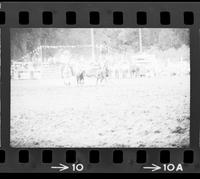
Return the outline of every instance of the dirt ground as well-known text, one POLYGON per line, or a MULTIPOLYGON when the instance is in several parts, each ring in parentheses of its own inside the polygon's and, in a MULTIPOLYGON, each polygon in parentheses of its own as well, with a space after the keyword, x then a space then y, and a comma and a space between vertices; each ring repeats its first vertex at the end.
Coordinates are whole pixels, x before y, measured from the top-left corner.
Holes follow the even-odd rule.
POLYGON ((100 85, 87 84, 78 86, 74 85, 70 87, 65 86, 61 80, 44 80, 11 80, 11 146, 14 147, 185 147, 189 145, 190 115, 190 80, 189 75, 180 77, 174 76, 169 77, 141 78, 122 80, 109 80, 100 85))

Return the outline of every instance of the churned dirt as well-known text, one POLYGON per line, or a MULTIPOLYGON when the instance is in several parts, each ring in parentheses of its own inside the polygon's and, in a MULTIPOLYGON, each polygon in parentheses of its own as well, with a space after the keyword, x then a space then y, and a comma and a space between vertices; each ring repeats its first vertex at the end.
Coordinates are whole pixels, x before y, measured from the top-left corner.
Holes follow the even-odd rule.
POLYGON ((147 78, 147 77, 131 79, 117 80, 108 80, 99 85, 87 83, 89 84, 65 86, 62 80, 11 80, 11 146, 14 147, 185 147, 189 145, 190 115, 190 76, 178 76, 147 78))

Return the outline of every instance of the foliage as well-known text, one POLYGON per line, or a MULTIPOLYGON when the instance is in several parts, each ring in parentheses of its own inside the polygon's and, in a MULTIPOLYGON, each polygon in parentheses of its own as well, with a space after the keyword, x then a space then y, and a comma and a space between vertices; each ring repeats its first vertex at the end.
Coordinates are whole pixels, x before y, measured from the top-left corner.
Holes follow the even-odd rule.
MULTIPOLYGON (((21 57, 34 50, 39 46, 52 45, 54 46, 59 45, 72 45, 76 46, 87 45, 91 45, 91 29, 87 29, 57 28, 23 28, 18 29, 11 29, 11 58, 20 60, 21 57)), ((120 28, 116 29, 108 28, 102 28, 100 29, 93 29, 94 35, 94 41, 95 45, 99 45, 103 46, 102 52, 108 50, 110 49, 104 47, 108 47, 118 53, 127 52, 139 52, 139 28, 120 28)), ((147 50, 153 47, 164 51, 172 48, 179 49, 182 45, 189 46, 189 29, 171 29, 149 28, 145 28, 141 29, 142 39, 142 44, 143 50, 147 50)), ((77 54, 86 50, 88 51, 88 49, 78 49, 74 51, 77 54)), ((47 55, 52 56, 51 53, 55 53, 50 50, 47 55)))

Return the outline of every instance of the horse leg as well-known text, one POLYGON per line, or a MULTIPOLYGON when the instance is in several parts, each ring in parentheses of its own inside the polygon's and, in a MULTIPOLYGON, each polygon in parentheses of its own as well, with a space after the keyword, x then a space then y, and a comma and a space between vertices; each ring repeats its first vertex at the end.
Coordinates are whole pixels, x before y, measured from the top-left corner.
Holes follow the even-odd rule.
POLYGON ((100 82, 101 84, 103 82, 104 78, 105 77, 101 77, 100 82))
POLYGON ((81 79, 81 83, 84 84, 84 79, 85 78, 81 79))
POLYGON ((99 81, 99 77, 97 77, 96 80, 96 85, 98 85, 99 81))
POLYGON ((77 76, 77 85, 79 85, 79 76, 77 76))

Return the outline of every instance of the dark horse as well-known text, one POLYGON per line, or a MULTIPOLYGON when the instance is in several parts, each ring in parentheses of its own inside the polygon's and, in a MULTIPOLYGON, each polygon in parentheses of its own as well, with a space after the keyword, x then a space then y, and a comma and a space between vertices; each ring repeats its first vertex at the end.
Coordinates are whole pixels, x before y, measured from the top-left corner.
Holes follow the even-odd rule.
POLYGON ((96 68, 89 70, 83 70, 79 73, 76 74, 77 84, 84 84, 85 77, 91 78, 93 78, 91 77, 96 78, 96 84, 102 83, 102 82, 106 80, 106 79, 109 75, 109 70, 106 68, 101 68, 95 69, 96 68))
POLYGON ((75 77, 76 79, 77 84, 84 84, 85 78, 95 78, 96 80, 96 84, 102 83, 102 82, 106 80, 106 79, 109 75, 109 71, 107 67, 102 67, 96 66, 98 67, 91 67, 90 69, 86 69, 88 70, 79 67, 77 68, 71 65, 67 65, 62 68, 62 78, 64 79, 65 83, 65 84, 69 85, 71 84, 71 80, 70 82, 71 77, 75 77))
POLYGON ((85 72, 86 71, 82 71, 82 72, 76 75, 77 84, 84 84, 85 72))

